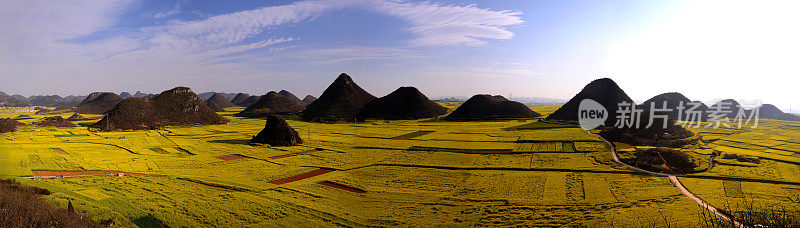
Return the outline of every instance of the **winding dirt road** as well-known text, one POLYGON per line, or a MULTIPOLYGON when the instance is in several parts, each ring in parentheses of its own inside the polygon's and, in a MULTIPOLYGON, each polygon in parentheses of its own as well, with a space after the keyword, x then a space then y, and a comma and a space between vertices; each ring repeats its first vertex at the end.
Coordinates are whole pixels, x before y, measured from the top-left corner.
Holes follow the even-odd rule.
MULTIPOLYGON (((590 131, 588 131, 589 133, 597 136, 605 142, 610 148, 611 153, 615 162, 619 164, 638 171, 650 174, 656 176, 661 176, 668 177, 673 185, 677 187, 681 191, 683 195, 693 200, 700 206, 724 220, 732 223, 736 227, 742 228, 746 227, 740 223, 727 215, 721 212, 717 209, 693 194, 693 193, 683 186, 677 176, 668 174, 649 171, 621 162, 617 154, 615 147, 612 143, 601 136, 590 131)), ((713 157, 710 163, 709 168, 713 167, 713 157)))

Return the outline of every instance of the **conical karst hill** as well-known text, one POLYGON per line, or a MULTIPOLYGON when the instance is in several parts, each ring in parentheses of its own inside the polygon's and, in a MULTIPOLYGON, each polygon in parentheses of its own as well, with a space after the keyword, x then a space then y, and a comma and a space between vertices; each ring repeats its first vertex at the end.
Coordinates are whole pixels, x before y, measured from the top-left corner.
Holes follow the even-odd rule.
POLYGON ((102 119, 91 126, 104 131, 123 130, 139 130, 156 129, 165 126, 211 125, 216 124, 224 124, 229 122, 229 120, 219 115, 212 110, 190 89, 186 87, 177 87, 170 90, 165 91, 155 96, 151 99, 133 97, 125 99, 116 106, 102 119))
POLYGON ((510 101, 499 95, 493 96, 485 94, 480 94, 472 96, 444 119, 458 121, 483 120, 511 119, 526 118, 533 118, 541 116, 540 114, 532 110, 523 104, 515 101, 510 101))
POLYGON ((355 83, 349 75, 342 73, 337 78, 322 94, 317 100, 308 105, 302 113, 301 118, 306 121, 329 122, 337 122, 354 121, 358 111, 368 103, 377 98, 367 92, 355 83))
POLYGON ((363 120, 368 118, 387 119, 412 119, 429 118, 443 115, 447 113, 448 109, 430 100, 415 87, 401 87, 393 92, 383 97, 375 99, 363 107, 359 112, 357 116, 358 120, 363 120))
POLYGON ((236 114, 236 116, 245 117, 264 117, 273 114, 295 114, 300 112, 303 110, 303 106, 298 102, 282 95, 274 91, 272 91, 260 97, 256 103, 249 106, 244 110, 236 114))

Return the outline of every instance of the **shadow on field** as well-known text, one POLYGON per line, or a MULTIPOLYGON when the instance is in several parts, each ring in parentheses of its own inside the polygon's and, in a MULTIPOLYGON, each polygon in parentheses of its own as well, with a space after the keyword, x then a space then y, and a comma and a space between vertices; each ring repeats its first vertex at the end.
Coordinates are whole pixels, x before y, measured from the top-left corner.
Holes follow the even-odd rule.
POLYGON ((80 127, 88 127, 92 125, 93 124, 95 123, 93 122, 88 122, 86 123, 78 123, 77 125, 80 127))
POLYGON ((157 228, 168 227, 161 221, 157 219, 151 215, 147 215, 149 216, 142 217, 131 221, 139 227, 145 228, 157 228))
POLYGON ((212 143, 216 143, 233 144, 248 145, 250 144, 249 139, 225 139, 223 140, 211 140, 207 142, 212 143))

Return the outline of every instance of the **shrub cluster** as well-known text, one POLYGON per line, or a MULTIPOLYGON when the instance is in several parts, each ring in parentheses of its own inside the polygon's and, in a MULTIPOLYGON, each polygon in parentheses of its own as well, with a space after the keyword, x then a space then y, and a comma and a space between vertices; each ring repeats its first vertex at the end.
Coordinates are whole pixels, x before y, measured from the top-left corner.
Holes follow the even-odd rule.
POLYGON ((0 180, 0 227, 101 227, 101 225, 89 219, 84 218, 75 212, 54 206, 45 201, 42 195, 50 195, 49 190, 33 187, 26 187, 12 180, 0 180))

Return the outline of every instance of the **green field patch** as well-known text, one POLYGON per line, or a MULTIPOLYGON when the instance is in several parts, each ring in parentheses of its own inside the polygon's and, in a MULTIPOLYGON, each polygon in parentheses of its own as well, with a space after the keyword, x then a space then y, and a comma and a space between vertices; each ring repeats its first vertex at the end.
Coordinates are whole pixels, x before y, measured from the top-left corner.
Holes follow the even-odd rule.
POLYGON ((415 132, 414 132, 398 136, 392 137, 392 139, 401 139, 399 140, 409 139, 432 133, 436 131, 417 131, 415 132))
POLYGON ((729 181, 725 180, 727 181, 723 181, 723 186, 725 194, 728 197, 737 198, 741 198, 745 197, 745 195, 742 189, 741 182, 733 181, 729 181))
POLYGON ((144 217, 138 218, 132 221, 135 225, 141 228, 164 228, 169 227, 166 225, 161 221, 150 215, 144 217))
POLYGON ((449 148, 431 147, 415 146, 410 147, 406 150, 415 151, 426 151, 441 152, 464 153, 479 154, 502 153, 512 153, 514 149, 471 149, 449 148))
POLYGON ((577 173, 573 172, 566 175, 566 189, 565 196, 568 200, 573 201, 582 201, 586 199, 585 191, 584 187, 583 174, 581 173, 577 173))
POLYGON ((539 121, 534 122, 511 127, 505 128, 502 129, 507 131, 528 130, 536 130, 547 129, 568 128, 576 128, 578 127, 574 125, 556 124, 539 121))
POLYGON ((517 143, 518 147, 515 148, 514 152, 562 152, 563 148, 561 142, 540 142, 536 143, 517 143))
POLYGON ((577 152, 574 142, 562 142, 562 151, 565 152, 577 152))

